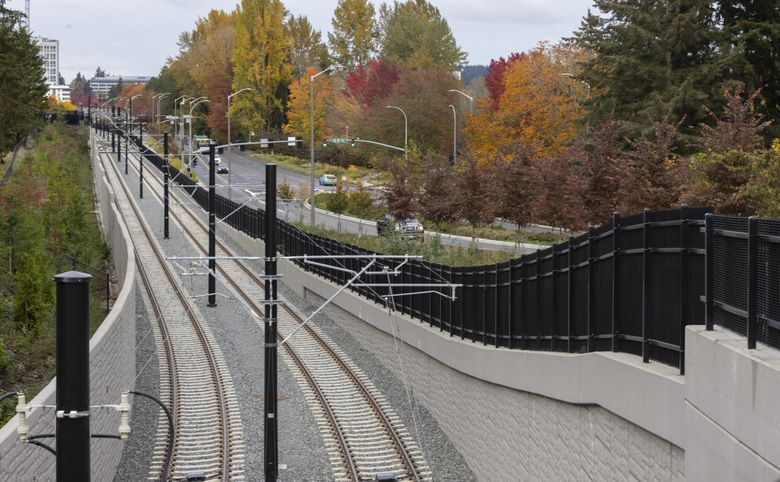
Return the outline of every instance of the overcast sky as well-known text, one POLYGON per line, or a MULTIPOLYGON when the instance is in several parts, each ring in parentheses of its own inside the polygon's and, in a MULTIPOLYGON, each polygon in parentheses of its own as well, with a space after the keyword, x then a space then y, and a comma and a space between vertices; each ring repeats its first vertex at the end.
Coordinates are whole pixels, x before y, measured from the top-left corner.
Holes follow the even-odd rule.
MULTIPOLYGON (((210 9, 232 10, 240 0, 31 0, 31 25, 33 34, 60 40, 60 72, 69 83, 79 70, 90 78, 98 65, 113 75, 156 75, 167 59, 177 53, 176 41, 180 33, 192 29, 197 18, 205 16, 210 9)), ((488 64, 491 59, 534 47, 540 40, 554 41, 570 35, 578 26, 593 0, 431 0, 440 10, 448 22, 460 47, 467 53, 469 64, 488 64)), ((315 27, 324 33, 331 28, 330 23, 337 0, 284 0, 285 7, 294 15, 306 15, 315 27)), ((7 4, 12 8, 24 11, 24 0, 10 0, 7 4)))

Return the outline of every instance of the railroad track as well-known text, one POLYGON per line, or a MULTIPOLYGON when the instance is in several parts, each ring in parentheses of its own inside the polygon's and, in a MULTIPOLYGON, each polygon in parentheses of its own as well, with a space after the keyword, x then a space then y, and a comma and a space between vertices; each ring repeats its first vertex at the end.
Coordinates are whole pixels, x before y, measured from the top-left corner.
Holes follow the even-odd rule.
POLYGON ((117 164, 99 148, 97 154, 111 184, 115 188, 118 204, 134 243, 138 269, 152 305, 156 322, 155 338, 159 354, 163 354, 160 360, 160 395, 171 409, 174 429, 171 435, 166 417, 161 413, 149 475, 149 480, 185 480, 189 475, 200 474, 208 480, 244 480, 243 432, 241 426, 238 402, 226 364, 212 334, 199 320, 203 318, 197 307, 187 297, 177 277, 169 266, 161 249, 117 169, 117 164))
MULTIPOLYGON (((314 413, 327 447, 334 476, 338 480, 374 480, 379 473, 392 473, 397 480, 432 481, 432 474, 417 443, 382 395, 359 368, 325 335, 312 325, 307 325, 284 345, 283 357, 294 373, 314 413)), ((260 301, 264 295, 264 283, 245 262, 237 260, 217 263, 220 279, 228 285, 252 314, 258 326, 263 327, 261 315, 264 311, 260 301)), ((179 203, 181 209, 171 210, 171 217, 203 256, 207 256, 207 226, 189 207, 189 203, 179 203)), ((296 308, 282 299, 283 303, 278 314, 279 340, 299 326, 303 319, 296 308)), ((162 182, 154 169, 154 175, 146 176, 148 189, 162 202, 162 182)), ((217 256, 235 256, 229 247, 217 240, 217 256)), ((174 200, 181 195, 173 188, 169 191, 174 200)))

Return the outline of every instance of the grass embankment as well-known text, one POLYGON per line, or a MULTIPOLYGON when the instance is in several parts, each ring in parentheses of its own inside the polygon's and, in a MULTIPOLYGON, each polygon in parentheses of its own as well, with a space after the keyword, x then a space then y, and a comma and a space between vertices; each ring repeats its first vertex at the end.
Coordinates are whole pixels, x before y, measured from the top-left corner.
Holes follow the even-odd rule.
MULTIPOLYGON (((386 172, 358 166, 351 165, 346 168, 335 165, 321 163, 318 161, 315 166, 315 176, 319 177, 325 174, 331 174, 335 175, 340 179, 344 176, 348 177, 346 183, 356 186, 361 186, 364 179, 369 179, 372 184, 379 185, 390 175, 386 172)), ((251 155, 265 162, 272 162, 276 164, 281 168, 309 176, 310 174, 310 160, 296 157, 278 154, 252 152, 251 155)), ((304 187, 308 190, 308 185, 304 187)), ((294 186, 293 187, 298 188, 301 186, 294 186)))
MULTIPOLYGON (((55 274, 73 269, 71 257, 85 264, 75 264, 75 269, 92 273, 90 304, 90 333, 94 332, 105 316, 105 276, 98 271, 108 269, 109 249, 102 239, 94 214, 92 173, 88 147, 86 127, 71 127, 60 124, 44 128, 36 143, 15 167, 9 182, 0 189, 0 312, 0 391, 23 391, 30 400, 55 374, 56 349, 55 284, 51 279, 55 274), (91 271, 87 266, 98 268, 91 271)), ((5 423, 14 413, 15 400, 0 405, 0 424, 5 423)))
POLYGON ((338 241, 380 253, 394 255, 422 255, 426 261, 455 267, 460 266, 477 266, 506 261, 520 256, 520 251, 495 251, 481 250, 474 242, 467 248, 443 245, 438 238, 430 238, 420 241, 397 236, 382 237, 364 236, 342 233, 319 226, 314 228, 295 222, 297 227, 311 233, 331 238, 338 241))
POLYGON ((519 230, 506 229, 501 226, 493 225, 480 225, 475 228, 466 223, 451 223, 447 222, 437 223, 423 221, 424 225, 427 230, 461 236, 472 237, 495 240, 521 243, 549 245, 562 242, 568 239, 568 235, 565 231, 547 232, 532 232, 521 227, 519 230))
MULTIPOLYGON (((189 175, 186 171, 186 164, 184 169, 181 157, 174 155, 179 150, 174 147, 172 142, 169 142, 169 165, 182 172, 182 175, 190 177, 192 180, 197 182, 199 178, 196 171, 194 169, 189 175)), ((163 155, 163 149, 162 142, 152 138, 149 138, 144 140, 145 145, 161 156, 163 155)))

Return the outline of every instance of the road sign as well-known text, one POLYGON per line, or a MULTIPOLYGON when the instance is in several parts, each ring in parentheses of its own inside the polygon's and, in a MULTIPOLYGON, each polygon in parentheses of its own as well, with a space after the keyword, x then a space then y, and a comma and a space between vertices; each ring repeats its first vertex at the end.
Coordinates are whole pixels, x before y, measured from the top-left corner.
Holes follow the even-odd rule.
POLYGON ((268 146, 268 139, 266 138, 261 138, 260 140, 260 144, 261 148, 267 148, 268 146))
POLYGON ((327 139, 327 142, 336 143, 351 143, 353 139, 349 138, 330 138, 332 139, 327 139))
POLYGON ((287 145, 291 147, 295 147, 296 145, 296 137, 292 136, 288 136, 288 140, 287 145))

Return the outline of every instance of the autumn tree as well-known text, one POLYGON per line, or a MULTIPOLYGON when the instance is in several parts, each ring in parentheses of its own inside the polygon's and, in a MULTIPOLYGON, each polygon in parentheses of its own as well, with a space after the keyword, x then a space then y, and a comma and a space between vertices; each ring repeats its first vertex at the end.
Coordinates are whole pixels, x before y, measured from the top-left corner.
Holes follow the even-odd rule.
POLYGON ((152 109, 152 101, 151 97, 153 94, 151 91, 147 90, 144 84, 123 84, 121 91, 117 93, 117 97, 126 97, 126 106, 129 107, 130 103, 129 99, 137 95, 139 96, 132 100, 132 115, 144 122, 150 121, 152 109))
MULTIPOLYGON (((293 81, 290 85, 290 95, 288 105, 288 122, 284 127, 285 133, 309 139, 311 126, 310 121, 311 112, 310 93, 311 83, 310 78, 319 71, 314 67, 308 67, 301 77, 293 81)), ((320 75, 314 83, 314 102, 315 142, 320 142, 325 136, 327 114, 334 92, 332 78, 326 75, 320 75)))
POLYGON ((493 99, 483 102, 487 106, 467 126, 470 145, 481 159, 494 159, 512 151, 520 143, 532 159, 551 159, 577 139, 585 130, 583 102, 588 98, 585 86, 563 75, 573 69, 571 58, 576 58, 576 54, 568 52, 577 49, 567 45, 541 46, 522 55, 512 56, 510 62, 494 63, 490 90, 492 96, 498 95, 498 109, 492 110, 493 99))
POLYGON ((234 73, 232 86, 234 91, 250 86, 254 90, 236 97, 233 106, 236 120, 246 130, 262 127, 268 130, 280 128, 284 120, 284 112, 287 95, 287 85, 291 79, 292 67, 289 63, 291 41, 284 27, 285 8, 280 0, 242 0, 240 8, 237 14, 236 45, 232 58, 234 69, 234 73))
POLYGON ((760 95, 760 88, 744 100, 742 87, 736 87, 733 93, 728 90, 724 91, 725 104, 723 118, 708 110, 714 121, 713 127, 704 123, 700 123, 701 133, 699 145, 702 150, 716 152, 724 152, 730 150, 752 151, 760 146, 762 142, 760 135, 772 122, 764 120, 764 116, 755 110, 755 104, 760 95))
POLYGON ((322 41, 320 32, 316 30, 305 16, 297 16, 292 15, 288 19, 285 24, 289 38, 291 39, 290 60, 293 69, 292 74, 295 77, 300 77, 308 67, 318 67, 322 69, 326 68, 329 61, 327 47, 322 41))
POLYGON ((679 159, 674 152, 680 122, 673 124, 667 118, 653 125, 653 134, 630 142, 630 148, 624 154, 621 164, 619 195, 619 211, 626 213, 636 213, 647 207, 654 210, 669 208, 676 205, 680 199, 683 180, 680 175, 679 159))
POLYGON ((458 46, 447 22, 436 7, 426 0, 407 0, 400 3, 396 1, 391 5, 383 4, 380 10, 381 37, 380 44, 381 57, 387 62, 406 68, 425 68, 436 67, 451 72, 456 70, 462 64, 466 62, 467 56, 458 46))
POLYGON ((481 169, 475 159, 467 155, 456 168, 456 174, 453 184, 453 188, 449 197, 449 202, 454 220, 466 220, 473 228, 485 222, 492 221, 494 214, 487 202, 491 193, 495 188, 488 180, 483 169, 481 169))
POLYGON ((532 221, 532 206, 536 197, 538 185, 535 181, 532 163, 527 151, 519 144, 507 159, 497 159, 482 168, 486 173, 487 178, 484 182, 488 187, 487 206, 483 209, 493 217, 499 217, 520 225, 525 225, 532 221))
POLYGON ((374 8, 370 0, 339 0, 331 23, 334 30, 327 35, 332 59, 344 69, 351 70, 358 66, 366 63, 375 54, 378 31, 374 8))
POLYGON ((372 59, 365 64, 358 65, 356 68, 348 73, 345 79, 345 93, 356 101, 364 108, 374 108, 391 93, 399 77, 399 70, 380 59, 372 59))
POLYGON ((521 58, 521 53, 512 53, 505 59, 501 57, 491 60, 485 79, 486 87, 488 91, 490 109, 494 111, 498 110, 500 99, 505 90, 504 83, 504 77, 507 67, 514 62, 521 58))

